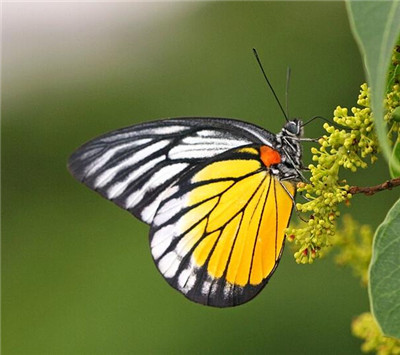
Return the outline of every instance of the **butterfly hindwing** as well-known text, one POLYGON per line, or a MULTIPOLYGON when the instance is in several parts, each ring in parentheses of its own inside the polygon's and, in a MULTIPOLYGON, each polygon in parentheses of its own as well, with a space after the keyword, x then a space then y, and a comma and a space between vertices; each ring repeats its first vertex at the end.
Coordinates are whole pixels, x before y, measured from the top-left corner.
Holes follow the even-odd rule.
POLYGON ((144 222, 151 223, 163 195, 167 188, 183 175, 201 163, 233 148, 255 143, 273 144, 274 135, 256 126, 232 119, 208 118, 182 118, 180 119, 169 119, 141 124, 118 130, 99 137, 85 144, 72 155, 69 161, 69 169, 74 176, 89 187, 128 211, 144 222))
POLYGON ((166 190, 151 225, 150 244, 153 257, 160 272, 171 285, 190 299, 203 304, 222 307, 239 305, 253 298, 265 285, 277 266, 283 249, 284 232, 289 220, 293 204, 288 192, 293 195, 295 191, 293 184, 286 182, 279 182, 266 168, 260 158, 260 145, 252 145, 232 149, 198 166, 183 176, 166 190))

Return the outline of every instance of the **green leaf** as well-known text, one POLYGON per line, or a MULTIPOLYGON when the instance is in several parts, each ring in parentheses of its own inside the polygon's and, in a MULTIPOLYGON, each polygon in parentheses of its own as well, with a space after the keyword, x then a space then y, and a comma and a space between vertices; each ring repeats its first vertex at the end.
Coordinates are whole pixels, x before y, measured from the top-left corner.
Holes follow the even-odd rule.
POLYGON ((384 221, 378 228, 374 237, 373 250, 369 273, 370 282, 369 285, 369 293, 372 313, 386 336, 391 336, 400 338, 400 200, 398 200, 388 213, 384 221))
MULTIPOLYGON (((366 1, 352 0, 347 2, 347 8, 354 37, 358 43, 362 54, 367 76, 368 85, 371 89, 371 104, 374 116, 376 130, 381 149, 387 161, 390 161, 391 155, 391 148, 387 135, 386 126, 384 120, 384 111, 383 102, 386 86, 387 76, 386 76, 393 48, 399 36, 400 26, 400 1, 366 1)), ((400 169, 399 163, 395 166, 400 169)))
POLYGON ((391 177, 393 178, 400 177, 400 171, 399 167, 400 163, 400 141, 398 141, 395 146, 393 150, 391 159, 389 163, 389 168, 391 177))

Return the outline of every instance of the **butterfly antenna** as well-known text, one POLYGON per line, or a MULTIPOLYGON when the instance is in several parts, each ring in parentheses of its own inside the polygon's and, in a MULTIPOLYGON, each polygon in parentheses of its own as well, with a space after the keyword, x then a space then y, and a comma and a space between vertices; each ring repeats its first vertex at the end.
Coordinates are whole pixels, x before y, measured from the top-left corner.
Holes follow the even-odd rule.
POLYGON ((320 116, 315 116, 313 117, 307 121, 302 124, 302 128, 303 127, 307 125, 313 121, 317 119, 321 119, 321 120, 325 121, 330 124, 335 124, 328 119, 324 117, 320 116))
POLYGON ((290 117, 289 112, 289 90, 291 74, 291 68, 287 66, 286 86, 285 93, 285 101, 286 117, 290 117))
POLYGON ((303 127, 308 124, 317 119, 320 119, 340 129, 343 129, 348 131, 352 130, 348 127, 343 126, 322 116, 314 116, 306 122, 302 124, 302 128, 303 127))
POLYGON ((268 78, 265 72, 261 62, 259 58, 258 54, 255 48, 253 48, 253 52, 261 70, 265 79, 266 79, 267 83, 273 94, 284 116, 287 122, 289 121, 288 117, 279 100, 268 78))

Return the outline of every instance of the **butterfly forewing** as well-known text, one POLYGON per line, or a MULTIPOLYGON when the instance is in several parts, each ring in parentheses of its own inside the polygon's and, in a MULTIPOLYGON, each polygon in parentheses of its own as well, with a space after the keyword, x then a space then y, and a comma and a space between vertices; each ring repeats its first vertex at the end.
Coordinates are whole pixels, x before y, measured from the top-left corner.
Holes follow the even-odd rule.
MULTIPOLYGON (((265 285, 280 259, 284 240, 284 230, 288 223, 292 208, 291 199, 279 181, 268 172, 260 159, 258 146, 248 146, 229 151, 194 169, 169 188, 161 203, 151 226, 150 243, 153 257, 159 270, 172 286, 194 301, 209 305, 223 307, 241 304, 253 298, 265 285)), ((294 194, 293 184, 285 183, 287 190, 294 194)))
POLYGON ((69 161, 69 169, 76 178, 114 203, 127 210, 146 223, 151 223, 165 190, 182 175, 201 162, 205 161, 230 149, 256 142, 261 142, 261 137, 267 137, 260 128, 235 120, 201 118, 203 119, 172 119, 142 124, 115 131, 95 139, 84 145, 73 154, 69 161))

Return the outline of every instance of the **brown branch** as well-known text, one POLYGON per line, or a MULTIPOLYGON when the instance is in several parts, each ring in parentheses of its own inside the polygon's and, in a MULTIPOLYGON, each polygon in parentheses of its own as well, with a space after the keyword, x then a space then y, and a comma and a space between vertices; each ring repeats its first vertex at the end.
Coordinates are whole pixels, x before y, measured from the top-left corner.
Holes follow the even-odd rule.
POLYGON ((400 177, 383 182, 382 184, 370 187, 363 187, 353 186, 349 188, 348 192, 353 195, 358 193, 362 193, 368 196, 375 194, 377 192, 385 190, 389 190, 393 188, 393 187, 400 186, 400 177))

